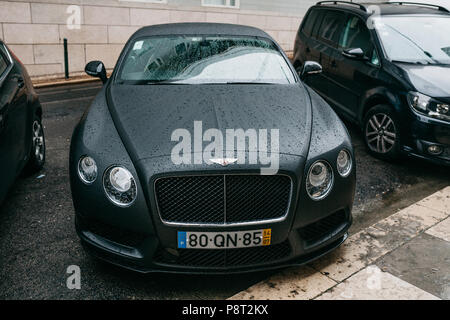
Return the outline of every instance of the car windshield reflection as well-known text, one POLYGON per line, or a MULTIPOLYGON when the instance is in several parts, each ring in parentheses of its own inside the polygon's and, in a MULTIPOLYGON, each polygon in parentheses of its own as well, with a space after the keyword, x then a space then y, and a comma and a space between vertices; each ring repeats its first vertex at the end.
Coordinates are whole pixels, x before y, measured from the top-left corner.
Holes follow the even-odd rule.
POLYGON ((236 83, 243 84, 249 83, 266 84, 287 84, 295 82, 295 78, 287 62, 276 46, 271 41, 249 37, 179 37, 151 37, 139 40, 132 45, 123 62, 116 83, 125 84, 232 84, 236 83))

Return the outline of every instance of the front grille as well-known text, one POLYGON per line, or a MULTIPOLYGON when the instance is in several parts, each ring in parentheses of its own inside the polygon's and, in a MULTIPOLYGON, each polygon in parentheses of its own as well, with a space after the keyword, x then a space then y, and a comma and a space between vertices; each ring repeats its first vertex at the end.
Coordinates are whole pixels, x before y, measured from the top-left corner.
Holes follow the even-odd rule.
POLYGON ((277 219, 285 216, 289 206, 292 189, 292 182, 288 176, 280 175, 215 175, 213 176, 192 176, 161 178, 155 182, 155 193, 160 216, 164 222, 186 224, 226 224, 252 222, 277 219))
POLYGON ((178 250, 178 256, 169 253, 162 248, 158 250, 154 258, 156 263, 191 267, 210 267, 214 268, 229 267, 235 267, 255 265, 265 263, 275 262, 290 257, 291 251, 290 242, 286 241, 282 243, 274 245, 250 248, 218 250, 202 249, 184 249, 178 250))
POLYGON ((224 185, 223 176, 190 176, 188 177, 178 177, 159 179, 156 183, 156 192, 159 211, 163 220, 169 222, 202 223, 220 223, 224 221, 224 190, 223 192, 224 185))
POLYGON ((346 212, 343 210, 341 210, 329 216, 307 226, 299 229, 300 237, 307 242, 313 242, 317 241, 326 236, 340 229, 347 224, 348 221, 346 212))

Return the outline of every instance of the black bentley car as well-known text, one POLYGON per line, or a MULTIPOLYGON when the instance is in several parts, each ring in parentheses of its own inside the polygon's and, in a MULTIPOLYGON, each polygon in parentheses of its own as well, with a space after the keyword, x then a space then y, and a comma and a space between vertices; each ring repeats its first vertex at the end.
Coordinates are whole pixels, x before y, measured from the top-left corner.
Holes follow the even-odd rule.
POLYGON ((294 66, 300 68, 305 61, 315 61, 322 65, 323 71, 319 76, 308 79, 307 83, 334 107, 339 114, 357 125, 361 128, 367 148, 376 157, 387 160, 395 160, 404 155, 427 160, 444 165, 450 165, 450 15, 446 8, 434 5, 404 2, 374 3, 355 3, 343 1, 320 1, 309 10, 298 31, 294 52, 294 66))
POLYGON ((26 70, 22 63, 18 59, 0 39, 0 177, 0 204, 4 199, 10 187, 21 172, 32 173, 38 171, 43 167, 45 160, 45 144, 43 128, 41 121, 42 113, 42 109, 37 95, 26 70))
POLYGON ((321 66, 315 63, 306 63, 300 74, 296 72, 281 49, 269 35, 258 29, 238 25, 188 23, 150 26, 138 30, 127 42, 109 80, 103 62, 93 61, 86 66, 86 73, 102 78, 104 86, 75 128, 71 142, 70 159, 70 176, 73 201, 76 213, 76 230, 85 248, 95 256, 114 264, 140 272, 221 273, 244 272, 306 263, 338 247, 346 238, 352 219, 351 214, 355 185, 355 171, 353 149, 346 129, 332 109, 312 90, 303 84, 301 79, 321 71, 321 66), (246 133, 246 143, 227 145, 226 155, 201 160, 211 139, 206 136, 213 130, 226 133, 230 128, 246 133), (270 153, 277 165, 273 172, 262 172, 268 162, 252 161, 263 152, 252 143, 252 129, 262 133, 278 129, 278 135, 270 135, 270 153), (176 147, 179 142, 176 132, 185 132, 191 140, 181 152, 176 147))

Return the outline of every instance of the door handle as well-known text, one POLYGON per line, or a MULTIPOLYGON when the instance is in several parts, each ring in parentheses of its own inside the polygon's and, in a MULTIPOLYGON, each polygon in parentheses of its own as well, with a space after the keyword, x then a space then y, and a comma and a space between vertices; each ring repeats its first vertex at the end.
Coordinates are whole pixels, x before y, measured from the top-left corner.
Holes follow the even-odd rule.
POLYGON ((18 77, 17 80, 17 84, 19 88, 23 88, 25 84, 24 79, 22 77, 18 77))
POLYGON ((310 53, 311 51, 309 47, 306 47, 306 53, 310 53))

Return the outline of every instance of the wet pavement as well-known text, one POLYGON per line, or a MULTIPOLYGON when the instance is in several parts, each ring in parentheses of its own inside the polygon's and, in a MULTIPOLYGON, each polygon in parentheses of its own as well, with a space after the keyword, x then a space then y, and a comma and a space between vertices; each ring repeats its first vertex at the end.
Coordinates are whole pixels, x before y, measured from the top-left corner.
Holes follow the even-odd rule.
MULTIPOLYGON (((142 275, 120 269, 95 260, 83 251, 74 230, 74 212, 71 200, 68 171, 68 156, 71 135, 74 127, 100 88, 99 82, 43 89, 39 90, 44 111, 44 119, 47 147, 47 162, 43 171, 31 177, 22 177, 16 182, 0 209, 0 299, 62 299, 207 299, 221 299, 229 297, 270 276, 273 272, 228 276, 189 276, 156 274, 142 275), (78 265, 81 271, 81 290, 70 290, 66 287, 67 269, 71 265, 78 265)), ((394 165, 375 159, 367 154, 358 130, 352 126, 348 125, 356 151, 357 177, 357 188, 353 213, 355 222, 351 229, 352 235, 446 186, 450 180, 450 169, 415 160, 405 160, 394 165)))

